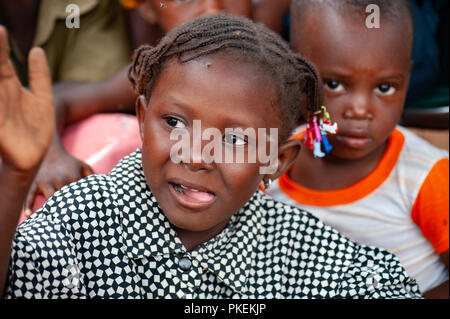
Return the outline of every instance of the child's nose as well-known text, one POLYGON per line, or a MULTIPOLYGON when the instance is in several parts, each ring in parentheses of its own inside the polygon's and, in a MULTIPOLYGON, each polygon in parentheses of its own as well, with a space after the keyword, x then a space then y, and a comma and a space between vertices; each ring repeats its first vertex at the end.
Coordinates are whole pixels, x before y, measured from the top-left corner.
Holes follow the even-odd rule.
POLYGON ((368 94, 354 94, 347 103, 344 112, 344 117, 350 119, 372 119, 373 117, 371 105, 371 100, 368 94))

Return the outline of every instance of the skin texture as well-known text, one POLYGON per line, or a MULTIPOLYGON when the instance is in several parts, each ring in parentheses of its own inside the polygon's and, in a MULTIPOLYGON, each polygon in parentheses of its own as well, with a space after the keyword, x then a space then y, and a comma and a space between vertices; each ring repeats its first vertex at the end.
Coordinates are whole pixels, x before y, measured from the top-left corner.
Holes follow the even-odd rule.
MULTIPOLYGON (((301 185, 316 190, 332 190, 345 188, 358 182, 374 170, 384 154, 388 138, 400 120, 407 91, 412 64, 411 57, 412 38, 411 27, 406 18, 397 23, 385 19, 381 29, 366 29, 364 22, 365 16, 356 14, 348 15, 337 14, 328 8, 311 8, 301 18, 293 16, 293 49, 312 61, 318 69, 324 82, 325 104, 331 116, 332 121, 336 121, 339 126, 338 135, 331 137, 330 141, 334 148, 332 152, 323 159, 315 159, 309 149, 303 148, 290 173, 292 180, 301 185)), ((448 298, 448 281, 432 291, 430 296, 448 298)), ((441 256, 448 269, 448 252, 441 256)))
POLYGON ((7 36, 6 29, 0 26, 0 156, 2 160, 0 168, 0 298, 3 294, 9 262, 11 245, 25 196, 50 143, 54 128, 53 107, 53 102, 50 75, 45 55, 42 49, 31 49, 29 57, 29 73, 30 91, 22 87, 14 71, 13 65, 9 59, 7 36))
POLYGON ((167 0, 163 1, 159 0, 148 0, 143 2, 140 10, 150 23, 158 25, 163 33, 165 34, 175 27, 183 23, 203 15, 212 15, 217 14, 220 12, 227 12, 231 14, 249 17, 251 16, 252 5, 250 0, 242 0, 238 1, 232 0, 199 0, 181 1, 167 0))
MULTIPOLYGON (((92 168, 85 163, 76 159, 66 152, 60 141, 60 133, 64 127, 70 124, 87 118, 95 114, 104 113, 133 113, 135 102, 137 97, 133 91, 128 79, 128 66, 111 79, 103 82, 83 84, 79 84, 75 87, 64 88, 58 91, 55 98, 56 118, 56 123, 58 130, 53 139, 50 149, 32 186, 26 201, 26 214, 31 215, 33 205, 36 195, 41 194, 46 198, 50 197, 53 193, 68 184, 93 173, 92 168)), ((142 26, 145 20, 148 28, 152 30, 152 38, 154 34, 154 27, 158 27, 156 31, 161 35, 169 31, 173 28, 198 16, 208 14, 216 14, 223 11, 238 15, 251 16, 251 0, 236 1, 232 0, 207 0, 171 1, 141 0, 138 9, 140 15, 138 23, 142 26)), ((146 38, 141 34, 132 35, 139 42, 146 38)), ((131 30, 135 30, 132 23, 131 30)))
MULTIPOLYGON (((190 163, 175 164, 170 158, 170 150, 177 141, 170 141, 170 134, 174 128, 185 128, 191 131, 194 120, 202 120, 202 130, 209 128, 217 128, 223 133, 226 128, 281 128, 281 121, 272 119, 278 118, 277 110, 273 107, 275 90, 270 77, 256 66, 217 54, 182 64, 171 60, 159 76, 148 102, 142 96, 137 103, 137 110, 143 141, 143 166, 147 182, 169 220, 173 224, 186 248, 191 250, 220 233, 233 215, 249 200, 263 180, 269 178, 274 179, 280 176, 293 161, 299 150, 299 143, 291 141, 281 146, 278 151, 279 167, 272 176, 262 176, 259 170, 261 163, 228 164, 215 162, 208 164, 202 161, 193 164, 192 151, 190 163), (215 198, 211 205, 197 209, 188 206, 177 200, 171 189, 171 183, 180 183, 213 193, 215 198)), ((224 147, 251 147, 250 143, 244 146, 239 146, 223 141, 224 147)), ((204 141, 202 148, 210 141, 204 141)))
POLYGON ((254 5, 253 10, 253 17, 256 22, 261 22, 274 31, 282 35, 283 29, 283 21, 286 15, 290 8, 291 0, 261 0, 254 5))

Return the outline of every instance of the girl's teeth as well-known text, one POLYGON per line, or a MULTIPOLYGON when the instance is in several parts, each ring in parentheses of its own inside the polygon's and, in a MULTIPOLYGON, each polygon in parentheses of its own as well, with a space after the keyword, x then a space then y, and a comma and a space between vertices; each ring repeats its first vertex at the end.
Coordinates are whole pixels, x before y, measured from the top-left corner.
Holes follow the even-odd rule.
POLYGON ((183 189, 182 191, 182 186, 180 185, 175 185, 175 187, 174 187, 176 191, 182 194, 184 194, 183 189))
POLYGON ((208 192, 206 192, 199 190, 190 188, 180 184, 174 185, 176 184, 173 184, 174 190, 179 193, 185 195, 183 196, 189 197, 191 201, 199 203, 212 203, 213 200, 215 195, 208 192))
POLYGON ((193 192, 199 192, 199 190, 194 189, 186 187, 187 186, 181 185, 180 186, 182 189, 189 190, 193 192))

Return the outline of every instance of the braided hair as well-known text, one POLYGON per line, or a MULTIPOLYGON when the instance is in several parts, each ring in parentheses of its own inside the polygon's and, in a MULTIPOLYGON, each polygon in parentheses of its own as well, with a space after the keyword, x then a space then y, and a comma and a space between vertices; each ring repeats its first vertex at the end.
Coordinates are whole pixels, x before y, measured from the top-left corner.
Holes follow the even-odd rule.
POLYGON ((280 138, 283 142, 288 138, 297 124, 300 118, 307 119, 320 109, 322 100, 321 80, 318 73, 312 64, 297 54, 293 53, 287 44, 277 35, 262 25, 256 24, 247 19, 224 14, 200 17, 178 27, 173 30, 164 37, 157 46, 144 45, 135 51, 134 60, 129 70, 129 78, 137 94, 146 96, 147 102, 150 98, 153 86, 165 63, 172 58, 177 58, 179 63, 185 63, 203 56, 212 55, 219 52, 228 51, 248 58, 249 63, 257 63, 272 75, 278 87, 278 101, 279 114, 283 122, 283 128, 280 138))

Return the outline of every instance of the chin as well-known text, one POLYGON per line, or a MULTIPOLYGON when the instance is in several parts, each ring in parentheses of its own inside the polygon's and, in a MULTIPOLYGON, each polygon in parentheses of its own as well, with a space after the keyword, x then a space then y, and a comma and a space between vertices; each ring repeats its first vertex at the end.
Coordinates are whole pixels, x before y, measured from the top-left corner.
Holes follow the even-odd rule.
POLYGON ((332 151, 328 156, 331 158, 350 161, 363 159, 371 154, 371 152, 367 150, 339 150, 337 151, 332 151))
POLYGON ((166 217, 169 221, 175 228, 185 230, 185 231, 200 232, 210 229, 209 225, 205 224, 205 219, 204 213, 197 213, 196 212, 194 216, 191 212, 186 212, 181 210, 177 207, 173 207, 166 210, 172 212, 169 214, 165 213, 167 211, 163 209, 163 210, 166 217))

